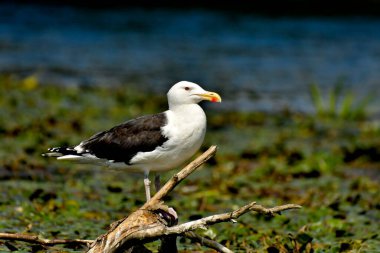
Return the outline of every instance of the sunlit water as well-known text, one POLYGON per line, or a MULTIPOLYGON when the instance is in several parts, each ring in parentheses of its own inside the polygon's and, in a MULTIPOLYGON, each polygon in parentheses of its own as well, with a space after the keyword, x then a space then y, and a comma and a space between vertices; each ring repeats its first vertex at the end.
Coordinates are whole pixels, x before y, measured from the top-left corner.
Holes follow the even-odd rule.
MULTIPOLYGON (((371 93, 377 94, 380 84, 380 19, 359 18, 269 18, 247 15, 196 10, 93 10, 30 6, 0 5, 0 73, 16 73, 22 76, 37 74, 41 82, 68 85, 110 85, 121 84, 136 85, 160 92, 166 91, 170 85, 179 80, 189 80, 201 83, 205 88, 222 93, 225 102, 220 106, 242 110, 265 110, 274 111, 286 108, 303 111, 311 111, 312 107, 308 93, 309 83, 317 83, 326 91, 338 81, 343 81, 347 89, 352 89, 359 97, 371 93)), ((380 101, 376 100, 371 105, 371 111, 380 111, 380 101)))

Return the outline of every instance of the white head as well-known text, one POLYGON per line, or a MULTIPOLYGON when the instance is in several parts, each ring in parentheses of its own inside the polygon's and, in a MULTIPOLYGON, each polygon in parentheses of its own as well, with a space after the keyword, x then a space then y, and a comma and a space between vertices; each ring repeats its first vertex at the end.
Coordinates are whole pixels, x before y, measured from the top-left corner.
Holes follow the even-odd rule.
POLYGON ((169 108, 173 106, 179 105, 190 104, 196 104, 203 100, 208 100, 212 102, 221 102, 221 98, 218 94, 214 92, 210 92, 205 90, 198 85, 194 83, 186 81, 182 81, 177 83, 171 87, 167 94, 169 106, 169 108))

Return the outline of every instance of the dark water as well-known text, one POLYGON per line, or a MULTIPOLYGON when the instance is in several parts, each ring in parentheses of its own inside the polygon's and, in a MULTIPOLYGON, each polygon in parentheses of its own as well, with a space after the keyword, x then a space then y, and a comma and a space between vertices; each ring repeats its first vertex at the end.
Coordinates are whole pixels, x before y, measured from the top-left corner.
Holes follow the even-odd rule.
MULTIPOLYGON (((166 91, 175 81, 186 80, 198 82, 208 89, 220 92, 226 100, 223 106, 243 110, 259 109, 272 111, 288 107, 295 110, 308 111, 312 110, 308 92, 309 83, 316 82, 326 91, 338 81, 343 80, 346 88, 351 89, 360 97, 370 93, 377 93, 380 86, 380 18, 269 18, 231 13, 194 10, 143 10, 139 9, 121 10, 91 10, 62 7, 16 6, 2 4, 0 8, 0 73, 15 73, 25 76, 36 73, 42 82, 69 85, 111 85, 120 84, 137 85, 158 91, 166 91)), ((380 102, 375 100, 370 110, 380 112, 380 102)))

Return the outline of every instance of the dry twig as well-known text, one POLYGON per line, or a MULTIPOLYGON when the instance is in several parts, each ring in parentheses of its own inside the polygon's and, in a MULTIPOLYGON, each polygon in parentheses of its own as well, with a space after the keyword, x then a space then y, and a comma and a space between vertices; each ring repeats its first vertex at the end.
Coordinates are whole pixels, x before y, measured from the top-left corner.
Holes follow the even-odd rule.
POLYGON ((15 233, 17 234, 7 233, 0 233, 0 239, 2 240, 15 241, 20 241, 37 244, 45 246, 50 246, 62 244, 81 245, 89 246, 93 241, 93 240, 72 239, 44 239, 34 235, 23 234, 15 233))
POLYGON ((192 240, 201 244, 202 245, 215 250, 218 252, 225 253, 233 253, 233 251, 232 251, 223 245, 218 243, 218 242, 208 239, 204 237, 200 236, 192 231, 188 231, 190 232, 186 232, 182 235, 192 240))

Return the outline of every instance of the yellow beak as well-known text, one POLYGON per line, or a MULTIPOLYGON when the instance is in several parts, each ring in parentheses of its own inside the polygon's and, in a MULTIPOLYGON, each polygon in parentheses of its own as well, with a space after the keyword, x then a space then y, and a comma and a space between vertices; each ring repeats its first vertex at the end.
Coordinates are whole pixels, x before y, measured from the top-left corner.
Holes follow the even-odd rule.
POLYGON ((221 102, 222 100, 219 94, 215 93, 216 92, 211 92, 207 91, 206 93, 198 94, 197 95, 201 97, 205 100, 211 101, 212 102, 221 102))

